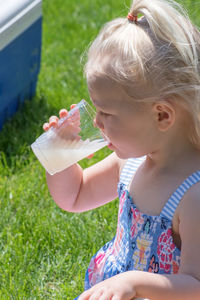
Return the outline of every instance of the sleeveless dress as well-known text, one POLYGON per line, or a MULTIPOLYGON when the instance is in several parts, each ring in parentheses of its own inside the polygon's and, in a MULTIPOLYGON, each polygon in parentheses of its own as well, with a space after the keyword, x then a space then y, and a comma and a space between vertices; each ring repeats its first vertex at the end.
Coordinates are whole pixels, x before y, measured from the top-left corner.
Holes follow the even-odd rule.
POLYGON ((134 159, 128 159, 121 173, 118 185, 119 203, 118 220, 117 231, 115 237, 111 241, 107 243, 93 256, 86 272, 85 281, 85 291, 97 283, 120 273, 130 270, 138 270, 162 274, 175 274, 178 272, 180 263, 180 251, 173 242, 172 231, 172 221, 174 213, 182 198, 189 188, 194 184, 200 181, 200 171, 195 172, 182 182, 182 183, 170 197, 161 211, 160 215, 156 216, 151 216, 140 212, 134 204, 133 200, 129 194, 128 187, 136 171, 140 165, 145 159, 145 157, 134 159))

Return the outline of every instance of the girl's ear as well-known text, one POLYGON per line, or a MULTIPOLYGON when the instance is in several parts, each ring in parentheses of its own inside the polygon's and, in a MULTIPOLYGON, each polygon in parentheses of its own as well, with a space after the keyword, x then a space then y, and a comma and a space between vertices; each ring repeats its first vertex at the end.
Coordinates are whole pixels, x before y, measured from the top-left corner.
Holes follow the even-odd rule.
POLYGON ((153 104, 153 112, 155 120, 157 124, 158 129, 161 131, 166 131, 171 127, 172 127, 175 121, 175 118, 176 114, 174 106, 168 101, 167 100, 165 101, 160 101, 153 104))

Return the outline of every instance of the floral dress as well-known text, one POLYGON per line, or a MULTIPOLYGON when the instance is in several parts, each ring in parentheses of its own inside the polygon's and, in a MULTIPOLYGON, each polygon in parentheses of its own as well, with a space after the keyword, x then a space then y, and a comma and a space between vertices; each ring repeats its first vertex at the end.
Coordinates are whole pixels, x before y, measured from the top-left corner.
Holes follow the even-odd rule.
POLYGON ((173 242, 172 231, 172 219, 175 211, 184 194, 194 184, 200 181, 200 170, 189 176, 176 190, 171 196, 158 216, 151 216, 140 212, 134 204, 133 200, 129 194, 128 187, 133 176, 140 164, 144 161, 145 157, 141 158, 127 160, 120 177, 120 181, 118 185, 119 202, 118 221, 116 236, 109 242, 104 245, 92 258, 86 273, 85 280, 85 291, 97 283, 120 273, 130 270, 139 270, 162 274, 177 274, 180 263, 180 251, 173 242))

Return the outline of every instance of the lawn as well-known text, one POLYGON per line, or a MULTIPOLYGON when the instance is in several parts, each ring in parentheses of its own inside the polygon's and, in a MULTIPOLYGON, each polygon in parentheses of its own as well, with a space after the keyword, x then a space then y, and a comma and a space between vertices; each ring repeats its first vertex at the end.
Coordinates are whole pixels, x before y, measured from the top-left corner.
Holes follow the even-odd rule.
MULTIPOLYGON (((49 116, 58 113, 59 109, 65 107, 69 108, 70 104, 79 102, 83 98, 89 100, 85 79, 83 75, 84 55, 90 42, 96 35, 103 23, 117 16, 126 16, 130 1, 114 0, 81 0, 43 0, 43 38, 41 71, 39 77, 36 95, 32 101, 28 101, 11 120, 6 123, 0 134, 0 193, 1 197, 0 234, 0 299, 72 299, 83 290, 84 274, 91 257, 103 244, 114 236, 117 220, 117 200, 103 207, 90 212, 75 214, 65 212, 58 208, 50 196, 46 185, 45 172, 31 151, 30 145, 42 132, 42 124, 47 121, 49 116)), ((199 1, 185 0, 186 7, 195 23, 200 25, 199 1)), ((82 167, 86 167, 98 161, 110 153, 109 149, 104 149, 96 153, 93 159, 81 161, 82 167)))

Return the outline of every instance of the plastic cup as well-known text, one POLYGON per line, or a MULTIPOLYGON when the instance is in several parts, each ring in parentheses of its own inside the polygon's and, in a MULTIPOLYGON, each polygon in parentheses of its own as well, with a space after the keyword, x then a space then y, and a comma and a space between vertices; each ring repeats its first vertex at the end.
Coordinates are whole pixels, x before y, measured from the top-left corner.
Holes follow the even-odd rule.
POLYGON ((107 145, 108 145, 108 141, 102 136, 102 134, 98 128, 94 126, 95 111, 85 100, 81 100, 68 114, 65 118, 60 119, 56 128, 51 127, 48 131, 39 136, 31 146, 34 153, 47 172, 52 175, 63 170, 107 145))

